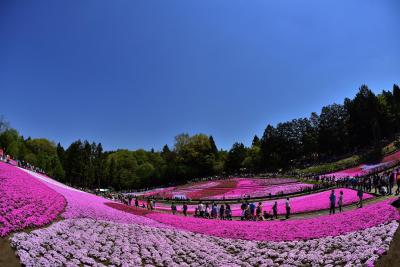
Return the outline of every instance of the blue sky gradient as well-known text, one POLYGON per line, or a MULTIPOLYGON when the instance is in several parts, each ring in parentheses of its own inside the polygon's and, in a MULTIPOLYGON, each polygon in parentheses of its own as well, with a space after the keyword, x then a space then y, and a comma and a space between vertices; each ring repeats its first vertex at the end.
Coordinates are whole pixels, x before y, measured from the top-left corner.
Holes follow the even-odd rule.
POLYGON ((308 115, 313 111, 319 112, 322 106, 354 96, 361 84, 367 84, 375 91, 392 88, 393 83, 400 83, 400 0, 379 1, 366 0, 352 1, 289 0, 275 1, 221 1, 217 0, 191 1, 184 0, 124 1, 93 0, 81 1, 15 1, 2 0, 0 6, 0 111, 24 136, 45 137, 66 146, 80 138, 102 143, 106 149, 127 148, 160 149, 166 143, 172 145, 174 136, 183 132, 212 134, 218 146, 228 150, 235 141, 250 144, 254 134, 261 136, 266 125, 308 115))

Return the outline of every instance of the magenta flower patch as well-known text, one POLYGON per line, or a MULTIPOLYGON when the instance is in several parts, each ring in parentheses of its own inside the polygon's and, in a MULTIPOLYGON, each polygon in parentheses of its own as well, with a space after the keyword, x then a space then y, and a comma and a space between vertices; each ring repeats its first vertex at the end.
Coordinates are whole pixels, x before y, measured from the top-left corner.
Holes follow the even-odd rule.
POLYGON ((197 233, 206 234, 221 237, 237 239, 269 241, 301 240, 331 236, 336 236, 347 233, 361 230, 394 220, 400 219, 397 209, 390 205, 393 199, 383 201, 368 205, 363 208, 343 212, 339 214, 322 216, 304 219, 281 221, 263 221, 259 222, 237 221, 227 221, 203 219, 191 217, 186 217, 154 212, 146 215, 147 217, 176 228, 191 231, 197 233))
POLYGON ((66 204, 64 197, 26 173, 13 166, 0 162, 0 236, 4 236, 13 231, 21 230, 25 228, 42 226, 47 224, 54 220, 57 216, 64 208, 66 204))

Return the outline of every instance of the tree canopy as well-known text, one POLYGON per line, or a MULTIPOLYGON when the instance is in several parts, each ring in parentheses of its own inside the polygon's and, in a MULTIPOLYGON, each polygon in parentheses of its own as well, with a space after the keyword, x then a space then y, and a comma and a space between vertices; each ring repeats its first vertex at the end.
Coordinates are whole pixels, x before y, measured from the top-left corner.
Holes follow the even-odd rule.
POLYGON ((177 183, 182 183, 193 178, 242 172, 256 172, 286 170, 296 167, 298 168, 339 158, 344 155, 375 148, 388 141, 396 139, 400 129, 400 89, 398 85, 394 85, 391 91, 383 91, 377 95, 365 85, 362 85, 353 99, 346 98, 343 102, 324 106, 319 113, 313 112, 306 118, 299 118, 273 125, 267 125, 261 138, 255 135, 249 148, 238 141, 227 151, 218 148, 213 136, 204 134, 178 134, 172 147, 165 145, 161 151, 131 150, 103 151, 101 143, 78 140, 70 144, 67 148, 43 138, 24 138, 0 116, 0 146, 8 154, 20 160, 26 161, 44 170, 51 176, 71 185, 91 188, 112 187, 118 190, 132 189, 177 183))

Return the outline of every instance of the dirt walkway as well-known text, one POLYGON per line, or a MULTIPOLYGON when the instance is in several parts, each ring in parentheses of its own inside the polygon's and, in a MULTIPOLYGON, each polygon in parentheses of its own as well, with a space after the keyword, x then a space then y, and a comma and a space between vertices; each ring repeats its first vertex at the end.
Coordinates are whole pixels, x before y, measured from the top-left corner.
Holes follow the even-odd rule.
MULTIPOLYGON (((389 248, 389 251, 378 260, 375 264, 376 267, 400 267, 400 228, 399 226, 394 236, 389 248)), ((399 211, 400 213, 400 209, 398 209, 399 211)))
POLYGON ((21 265, 18 258, 15 254, 15 251, 11 248, 10 243, 8 237, 3 237, 5 238, 0 238, 0 266, 5 267, 20 267, 21 265))

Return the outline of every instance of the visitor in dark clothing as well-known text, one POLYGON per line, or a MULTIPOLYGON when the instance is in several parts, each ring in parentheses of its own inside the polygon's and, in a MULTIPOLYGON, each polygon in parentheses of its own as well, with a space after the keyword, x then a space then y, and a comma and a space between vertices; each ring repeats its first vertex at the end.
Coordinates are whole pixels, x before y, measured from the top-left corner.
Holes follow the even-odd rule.
POLYGON ((330 202, 330 209, 329 214, 335 214, 335 208, 336 200, 336 196, 334 190, 332 190, 332 191, 329 198, 330 202))
POLYGON ((278 219, 278 206, 277 201, 275 201, 273 207, 272 206, 273 213, 273 217, 275 217, 275 219, 278 219))
POLYGON ((183 212, 184 216, 187 216, 187 211, 188 207, 186 203, 184 203, 183 206, 183 212))
POLYGON ((290 215, 291 208, 290 205, 289 198, 287 198, 286 201, 285 205, 286 207, 286 219, 289 219, 290 215))
POLYGON ((225 208, 224 204, 221 204, 219 211, 219 216, 221 220, 224 220, 225 218, 225 208))

